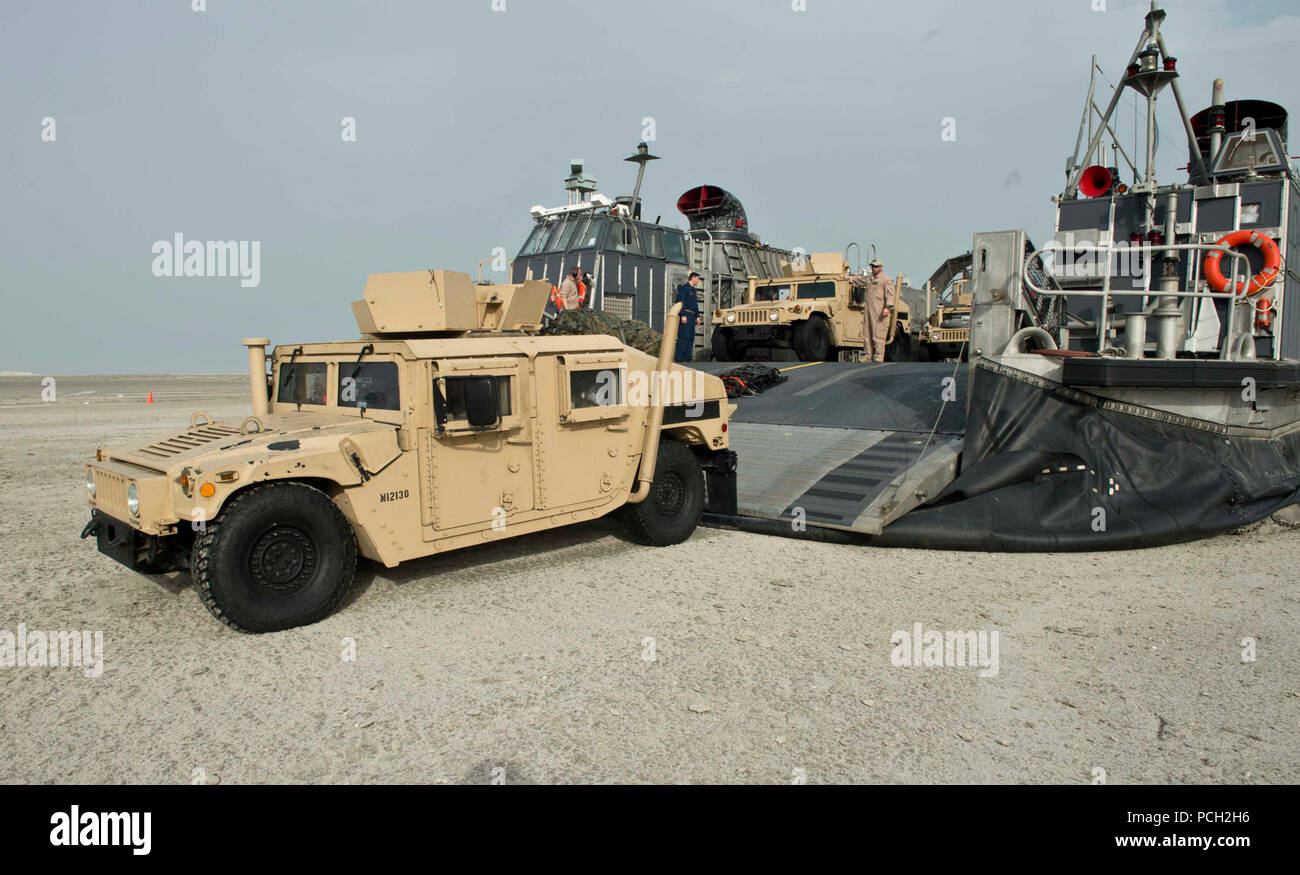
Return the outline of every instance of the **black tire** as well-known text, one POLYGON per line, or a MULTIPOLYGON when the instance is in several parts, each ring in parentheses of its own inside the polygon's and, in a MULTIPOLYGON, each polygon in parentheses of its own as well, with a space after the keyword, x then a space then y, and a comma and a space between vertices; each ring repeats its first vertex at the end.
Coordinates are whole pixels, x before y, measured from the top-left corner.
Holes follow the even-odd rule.
POLYGON ((738 360, 732 357, 736 354, 735 344, 729 329, 722 327, 714 328, 711 339, 711 348, 714 361, 726 362, 738 360))
POLYGON ((202 602, 216 618, 237 631, 256 633, 270 632, 313 623, 330 614, 345 596, 355 576, 357 554, 354 534, 346 517, 326 494, 304 483, 281 482, 257 486, 235 496, 203 532, 197 533, 191 556, 191 574, 202 602))
POLYGON ((900 362, 909 361, 911 349, 910 336, 900 322, 895 327, 894 339, 887 346, 885 352, 885 360, 889 362, 900 362))
POLYGON ((654 479, 649 495, 640 504, 625 504, 622 514, 624 525, 630 538, 636 542, 652 546, 666 546, 683 542, 693 533, 701 517, 704 504, 705 490, 703 469, 694 453, 687 446, 665 439, 659 446, 654 479))
POLYGON ((803 361, 826 361, 830 354, 831 348, 829 328, 824 318, 819 315, 814 315, 808 319, 798 323, 794 327, 791 338, 791 345, 797 357, 803 361))

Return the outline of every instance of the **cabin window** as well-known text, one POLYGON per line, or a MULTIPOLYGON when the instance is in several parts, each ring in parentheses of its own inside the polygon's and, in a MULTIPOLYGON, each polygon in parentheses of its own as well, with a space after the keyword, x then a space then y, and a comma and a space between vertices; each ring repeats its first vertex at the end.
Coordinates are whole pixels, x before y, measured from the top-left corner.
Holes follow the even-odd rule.
POLYGON ((641 255, 641 246, 637 226, 629 220, 617 220, 611 220, 607 248, 614 251, 641 255))
POLYGON ((565 251, 575 248, 582 248, 590 225, 590 217, 577 217, 568 222, 563 239, 560 245, 556 247, 557 251, 565 251))
POLYGON ((630 413, 625 395, 628 376, 626 357, 611 352, 582 355, 559 357, 560 417, 560 423, 573 424, 613 420, 625 417, 630 413))
POLYGON ((563 219, 558 224, 548 247, 549 251, 562 252, 568 249, 571 241, 580 224, 580 220, 575 218, 563 219))
POLYGON ((291 363, 287 361, 280 367, 280 380, 276 397, 278 403, 326 405, 327 377, 327 363, 307 363, 296 361, 291 363))
POLYGON ((834 298, 836 293, 835 288, 835 284, 832 280, 822 282, 804 283, 797 285, 797 297, 801 299, 834 298))
POLYGON ((538 223, 534 229, 532 234, 526 243, 520 255, 530 255, 545 251, 546 241, 552 230, 553 226, 547 223, 538 223))
POLYGON ((677 232, 667 230, 664 234, 664 253, 667 260, 677 263, 687 264, 685 236, 677 232))
POLYGON ((616 406, 622 404, 622 373, 617 367, 612 369, 573 371, 570 375, 570 397, 573 409, 616 406))
POLYGON ((664 255, 663 240, 663 234, 661 230, 657 229, 647 229, 644 234, 646 248, 644 253, 648 256, 661 259, 664 255))
POLYGON ((338 363, 338 406, 345 408, 359 408, 396 411, 400 410, 399 373, 396 362, 361 362, 355 363, 345 361, 338 363))
MULTIPOLYGON (((472 377, 460 376, 443 378, 442 384, 445 390, 445 398, 441 397, 439 392, 434 392, 435 412, 439 418, 453 422, 467 420, 465 400, 465 384, 472 377)), ((511 379, 509 375, 496 375, 498 406, 498 413, 504 419, 512 414, 511 379)))

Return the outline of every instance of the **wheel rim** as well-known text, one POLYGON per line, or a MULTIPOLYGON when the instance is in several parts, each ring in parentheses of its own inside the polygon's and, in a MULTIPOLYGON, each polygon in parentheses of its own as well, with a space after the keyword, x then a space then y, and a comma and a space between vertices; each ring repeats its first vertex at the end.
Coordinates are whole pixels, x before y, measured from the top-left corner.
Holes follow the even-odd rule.
POLYGON ((672 517, 680 513, 686 502, 686 492, 685 485, 680 477, 674 472, 665 472, 655 480, 652 498, 656 511, 664 517, 672 517))
POLYGON ((316 566, 317 552, 315 544, 307 534, 293 526, 276 525, 261 534, 256 540, 250 553, 250 573, 253 581, 263 588, 280 595, 287 595, 297 591, 309 582, 316 566))

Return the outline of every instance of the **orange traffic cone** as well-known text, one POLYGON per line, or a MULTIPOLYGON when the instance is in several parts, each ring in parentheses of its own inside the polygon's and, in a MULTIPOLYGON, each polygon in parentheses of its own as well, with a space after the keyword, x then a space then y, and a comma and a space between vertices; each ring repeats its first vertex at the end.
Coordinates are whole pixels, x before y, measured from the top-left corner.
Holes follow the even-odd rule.
POLYGON ((147 399, 147 403, 151 403, 150 404, 154 403, 154 399, 151 391, 149 391, 148 394, 147 399))

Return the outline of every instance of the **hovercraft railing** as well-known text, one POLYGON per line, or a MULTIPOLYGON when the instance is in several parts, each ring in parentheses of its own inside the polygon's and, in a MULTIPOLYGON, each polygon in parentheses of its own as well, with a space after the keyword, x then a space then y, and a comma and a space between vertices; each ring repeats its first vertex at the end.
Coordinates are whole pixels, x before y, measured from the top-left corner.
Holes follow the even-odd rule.
MULTIPOLYGON (((1034 250, 1024 261, 1023 284, 1036 295, 1051 297, 1100 297, 1101 301, 1095 325, 1099 354, 1115 354, 1107 345, 1111 328, 1109 316, 1111 297, 1141 295, 1144 301, 1141 311, 1125 316, 1125 356, 1136 359, 1145 358, 1146 318, 1172 320, 1184 315, 1180 308, 1161 312, 1162 298, 1229 299, 1227 329, 1219 350, 1219 359, 1229 361, 1254 358, 1253 344, 1241 344, 1242 337, 1250 337, 1248 316, 1246 333, 1238 337, 1236 330, 1238 300, 1249 300, 1236 291, 1240 276, 1249 277, 1249 261, 1245 254, 1218 243, 1212 244, 1150 244, 1138 245, 1088 244, 1086 250, 1095 260, 1094 265, 1104 265, 1101 288, 1047 288, 1036 283, 1031 264, 1045 264, 1044 258, 1049 252, 1056 256, 1068 247, 1051 245, 1034 250), (1224 292, 1200 288, 1200 259, 1191 259, 1194 266, 1190 289, 1151 289, 1152 265, 1160 258, 1155 254, 1176 251, 1203 252, 1217 251, 1232 259, 1232 274, 1224 292), (1119 254, 1131 256, 1134 252, 1144 255, 1147 268, 1142 271, 1143 287, 1115 290, 1111 287, 1113 256, 1119 254), (1239 272, 1241 262, 1245 262, 1245 272, 1239 272), (1238 351, 1241 346, 1249 347, 1247 351, 1238 351)), ((1044 271, 1045 277, 1055 281, 1064 277, 1054 269, 1044 271)), ((1168 355, 1154 357, 1173 358, 1172 350, 1168 355)))

